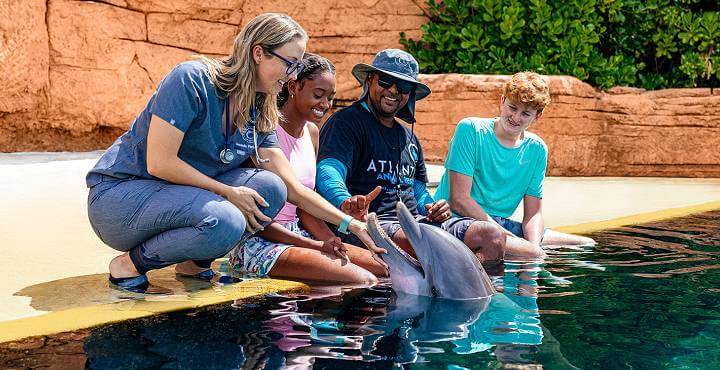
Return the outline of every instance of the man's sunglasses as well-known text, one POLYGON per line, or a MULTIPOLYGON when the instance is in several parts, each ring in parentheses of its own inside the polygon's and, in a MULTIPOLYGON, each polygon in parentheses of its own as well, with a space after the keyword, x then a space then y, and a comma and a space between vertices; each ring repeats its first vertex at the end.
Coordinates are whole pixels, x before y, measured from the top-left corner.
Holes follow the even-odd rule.
POLYGON ((305 66, 301 60, 296 61, 294 62, 282 56, 270 49, 265 49, 268 53, 282 60, 287 66, 286 75, 290 75, 294 73, 300 74, 304 70, 305 66))
POLYGON ((378 78, 378 85, 384 89, 388 89, 392 86, 395 85, 400 93, 404 95, 410 93, 415 87, 415 83, 403 80, 387 74, 379 73, 377 74, 378 78))

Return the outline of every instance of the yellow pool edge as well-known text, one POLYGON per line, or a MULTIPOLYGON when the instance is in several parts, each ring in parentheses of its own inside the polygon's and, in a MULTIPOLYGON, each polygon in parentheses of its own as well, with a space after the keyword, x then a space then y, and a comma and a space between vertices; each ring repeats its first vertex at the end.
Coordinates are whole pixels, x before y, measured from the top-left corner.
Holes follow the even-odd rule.
POLYGON ((583 234, 625 226, 660 221, 668 219, 682 217, 694 214, 720 209, 720 201, 713 201, 694 205, 661 210, 621 217, 612 219, 565 226, 555 227, 553 229, 561 232, 577 234, 583 234))
POLYGON ((0 343, 8 342, 36 336, 48 335, 89 328, 101 325, 176 311, 199 308, 227 302, 237 299, 245 299, 259 297, 272 293, 285 292, 306 292, 310 289, 307 285, 297 282, 272 279, 257 279, 242 282, 219 288, 201 290, 193 293, 185 300, 164 299, 160 296, 137 300, 131 300, 50 312, 37 316, 0 322, 0 343))
MULTIPOLYGON (((82 329, 165 313, 209 306, 234 300, 258 297, 271 293, 297 291, 309 291, 309 287, 303 283, 272 279, 258 279, 242 282, 218 289, 206 289, 193 293, 189 299, 180 301, 168 300, 131 300, 94 306, 90 306, 52 312, 32 317, 0 322, 0 343, 14 341, 30 337, 54 334, 82 329)), ((582 234, 630 225, 652 222, 720 209, 720 200, 690 206, 667 209, 611 219, 574 225, 555 227, 555 230, 568 233, 582 234)))

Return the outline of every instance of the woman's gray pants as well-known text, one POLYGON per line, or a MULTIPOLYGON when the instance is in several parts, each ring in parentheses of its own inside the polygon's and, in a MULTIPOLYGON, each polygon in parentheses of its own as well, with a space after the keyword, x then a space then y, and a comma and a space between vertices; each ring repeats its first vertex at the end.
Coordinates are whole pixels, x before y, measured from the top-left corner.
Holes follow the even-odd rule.
MULTIPOLYGON (((202 267, 209 267, 212 260, 223 256, 250 235, 245 231, 246 219, 237 207, 219 195, 197 187, 180 185, 159 180, 137 179, 122 180, 98 174, 88 176, 102 176, 101 182, 90 188, 88 200, 88 215, 94 231, 104 243, 119 251, 128 252, 137 270, 143 275, 147 271, 190 260, 202 267)), ((267 201, 268 207, 258 206, 266 216, 273 218, 283 206, 287 197, 287 188, 277 175, 264 170, 240 168, 223 173, 214 179, 230 186, 244 186, 254 189, 267 201)))

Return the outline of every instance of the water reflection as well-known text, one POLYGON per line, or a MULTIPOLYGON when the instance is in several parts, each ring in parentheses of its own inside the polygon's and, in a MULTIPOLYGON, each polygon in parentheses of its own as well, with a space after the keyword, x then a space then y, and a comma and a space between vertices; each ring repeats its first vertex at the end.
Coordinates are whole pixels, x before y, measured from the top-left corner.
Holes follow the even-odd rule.
POLYGON ((625 227, 592 235, 599 245, 580 259, 571 252, 551 253, 547 269, 560 274, 573 283, 570 287, 548 286, 539 292, 539 304, 542 308, 544 325, 551 328, 562 344, 563 353, 581 368, 715 368, 720 361, 720 348, 716 345, 720 337, 720 294, 712 289, 720 285, 720 275, 718 271, 720 247, 720 212, 716 211, 684 218, 631 227, 625 227), (547 312, 564 313, 556 316, 547 312), (567 296, 569 290, 576 294, 567 296))
MULTIPOLYGON (((151 271, 151 277, 153 284, 157 284, 157 291, 163 291, 165 295, 145 295, 121 290, 109 285, 108 280, 108 274, 101 274, 74 276, 28 286, 14 293, 13 296, 29 297, 31 306, 34 310, 51 312, 66 310, 80 307, 128 301, 135 302, 139 300, 158 301, 186 301, 191 299, 194 293, 214 286, 218 287, 223 285, 217 283, 216 279, 210 282, 176 276, 173 267, 151 271)), ((217 261, 213 266, 217 269, 220 265, 217 261)))
POLYGON ((393 296, 386 315, 376 320, 369 326, 378 333, 366 337, 363 346, 363 353, 372 355, 379 359, 386 360, 401 364, 419 362, 424 361, 421 354, 428 349, 422 349, 422 344, 459 340, 467 338, 471 327, 486 310, 491 298, 457 301, 399 294, 393 296))
MULTIPOLYGON (((346 289, 325 287, 320 289, 316 288, 308 295, 295 296, 293 300, 281 302, 278 309, 271 310, 271 318, 262 322, 263 331, 268 333, 272 340, 272 345, 284 352, 285 358, 278 364, 285 368, 308 368, 319 359, 350 361, 364 360, 361 349, 364 338, 374 332, 366 326, 369 321, 385 314, 390 291, 386 286, 372 289, 346 289)), ((239 309, 243 310, 247 306, 239 305, 239 309)))
POLYGON ((552 281, 552 276, 542 270, 539 264, 507 264, 503 276, 495 280, 503 292, 489 298, 463 301, 431 298, 392 293, 388 287, 347 292, 342 300, 301 299, 284 303, 282 309, 273 311, 274 317, 264 323, 264 328, 278 335, 273 343, 287 353, 286 366, 302 368, 321 361, 325 365, 349 366, 357 361, 372 362, 379 366, 397 366, 407 364, 432 362, 447 351, 463 356, 481 353, 499 363, 533 363, 524 356, 542 343, 546 330, 541 327, 537 302, 538 276, 542 274, 552 281))

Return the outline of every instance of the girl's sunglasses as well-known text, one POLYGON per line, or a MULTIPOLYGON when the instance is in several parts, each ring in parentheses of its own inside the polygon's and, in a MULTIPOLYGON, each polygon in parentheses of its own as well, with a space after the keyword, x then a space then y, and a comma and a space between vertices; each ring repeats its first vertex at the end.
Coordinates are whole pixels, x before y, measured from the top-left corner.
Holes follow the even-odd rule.
POLYGON ((395 85, 400 93, 404 95, 409 93, 415 88, 415 84, 395 77, 387 74, 382 73, 378 73, 378 85, 384 89, 388 89, 392 86, 395 85))
POLYGON ((294 62, 282 56, 270 49, 265 49, 268 53, 282 60, 287 66, 286 75, 290 75, 294 73, 300 74, 304 70, 305 66, 301 60, 296 61, 294 62))

